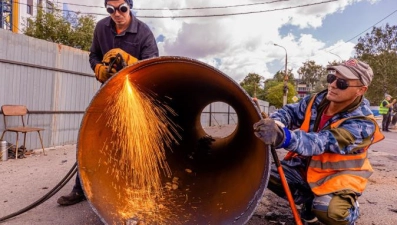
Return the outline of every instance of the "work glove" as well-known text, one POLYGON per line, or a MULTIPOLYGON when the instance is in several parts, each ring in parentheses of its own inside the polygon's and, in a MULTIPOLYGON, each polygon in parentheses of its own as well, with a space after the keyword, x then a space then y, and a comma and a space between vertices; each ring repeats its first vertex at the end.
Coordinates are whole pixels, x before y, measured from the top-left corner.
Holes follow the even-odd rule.
POLYGON ((127 66, 131 65, 137 62, 139 60, 123 50, 119 48, 115 48, 110 50, 104 55, 102 62, 106 64, 110 64, 109 63, 116 58, 117 54, 120 54, 127 66))
POLYGON ((273 145, 277 148, 281 147, 285 140, 285 135, 284 131, 273 119, 267 118, 259 121, 260 122, 255 123, 253 127, 255 136, 262 140, 265 144, 272 145, 273 145))
POLYGON ((116 70, 112 68, 109 72, 109 67, 106 65, 98 63, 95 67, 94 70, 96 78, 99 82, 103 83, 110 78, 113 74, 117 72, 116 70))

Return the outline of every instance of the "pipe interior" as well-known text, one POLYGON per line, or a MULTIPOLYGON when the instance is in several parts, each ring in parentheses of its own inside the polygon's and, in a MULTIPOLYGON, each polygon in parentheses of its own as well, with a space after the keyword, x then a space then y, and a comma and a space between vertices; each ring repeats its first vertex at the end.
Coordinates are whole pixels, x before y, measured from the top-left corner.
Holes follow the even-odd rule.
MULTIPOLYGON (((260 114, 251 99, 241 87, 225 74, 201 62, 185 58, 173 57, 161 57, 142 61, 121 71, 104 84, 92 100, 84 116, 79 133, 77 157, 82 185, 91 206, 104 222, 110 224, 126 223, 114 213, 126 206, 127 199, 119 198, 123 189, 114 189, 115 186, 122 186, 126 182, 123 177, 116 178, 107 172, 113 166, 103 164, 104 159, 110 156, 112 152, 102 153, 98 150, 103 148, 106 143, 112 141, 112 134, 104 121, 108 119, 104 110, 108 96, 111 96, 117 83, 124 82, 126 75, 130 81, 144 90, 155 94, 157 100, 167 104, 176 112, 177 116, 170 116, 175 124, 180 127, 179 133, 182 138, 179 142, 166 149, 166 158, 172 172, 172 177, 179 177, 178 189, 174 190, 172 199, 178 206, 171 210, 176 214, 179 221, 171 221, 176 224, 244 224, 249 220, 262 196, 268 182, 270 166, 269 153, 263 143, 253 135, 252 125, 260 119, 260 114), (209 141, 200 123, 201 111, 209 104, 218 101, 225 102, 235 109, 238 119, 238 124, 233 133, 224 138, 217 138, 213 141, 209 141), (193 171, 188 174, 187 169, 193 171)), ((170 182, 171 178, 163 176, 162 182, 170 182)))

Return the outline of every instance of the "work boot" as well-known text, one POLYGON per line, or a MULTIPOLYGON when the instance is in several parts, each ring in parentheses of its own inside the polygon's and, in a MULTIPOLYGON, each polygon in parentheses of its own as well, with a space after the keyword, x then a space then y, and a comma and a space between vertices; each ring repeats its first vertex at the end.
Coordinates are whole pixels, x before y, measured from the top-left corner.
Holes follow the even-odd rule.
POLYGON ((300 215, 302 222, 304 222, 305 225, 308 224, 313 225, 317 224, 321 224, 318 220, 318 219, 315 214, 311 211, 311 207, 309 208, 304 205, 303 206, 300 215))
POLYGON ((72 191, 69 195, 63 196, 60 197, 57 201, 57 203, 63 206, 67 206, 75 204, 80 202, 86 200, 84 193, 80 193, 75 191, 72 191))

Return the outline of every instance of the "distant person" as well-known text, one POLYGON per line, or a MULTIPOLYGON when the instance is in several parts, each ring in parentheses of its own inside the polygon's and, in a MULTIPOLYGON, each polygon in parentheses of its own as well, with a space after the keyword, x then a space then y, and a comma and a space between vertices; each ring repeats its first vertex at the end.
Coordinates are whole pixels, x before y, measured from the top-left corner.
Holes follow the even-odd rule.
MULTIPOLYGON (((98 22, 95 28, 92 44, 90 50, 89 60, 91 67, 94 71, 97 80, 102 83, 106 82, 117 70, 114 68, 109 69, 108 64, 119 53, 128 66, 140 60, 159 56, 157 44, 153 34, 147 25, 135 17, 131 11, 133 4, 133 0, 104 0, 105 6, 110 16, 103 19, 98 22)), ((86 199, 79 178, 79 174, 77 174, 74 187, 69 195, 60 197, 57 201, 59 205, 73 205, 86 199)))
POLYGON ((382 118, 382 131, 389 132, 389 126, 391 119, 392 108, 393 104, 397 101, 396 100, 395 98, 391 103, 391 95, 387 94, 385 94, 385 99, 383 100, 382 101, 379 107, 379 115, 380 113, 383 117, 382 118))
POLYGON ((392 114, 391 127, 390 129, 397 129, 397 124, 396 126, 397 122, 397 102, 393 104, 392 110, 392 114))
MULTIPOLYGON (((286 105, 266 118, 254 124, 254 134, 266 143, 274 143, 275 148, 283 148, 289 152, 281 162, 287 181, 296 204, 303 205, 301 212, 301 219, 307 223, 321 222, 330 225, 353 225, 359 216, 359 208, 358 199, 363 193, 373 170, 368 158, 368 149, 370 145, 384 138, 370 108, 369 101, 364 96, 373 78, 373 71, 369 65, 356 59, 351 59, 343 63, 327 67, 328 74, 327 76, 328 88, 314 95, 305 97, 297 103, 286 105)), ((284 198, 286 197, 277 168, 272 165, 268 187, 271 191, 284 198)))

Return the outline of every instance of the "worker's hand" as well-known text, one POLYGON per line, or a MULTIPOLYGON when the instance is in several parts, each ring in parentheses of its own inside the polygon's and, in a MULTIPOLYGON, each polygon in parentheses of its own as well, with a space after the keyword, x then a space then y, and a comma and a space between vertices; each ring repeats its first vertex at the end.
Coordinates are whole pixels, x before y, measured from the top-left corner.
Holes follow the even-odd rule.
POLYGON ((94 71, 96 77, 99 82, 103 83, 111 77, 116 71, 117 70, 113 69, 109 72, 109 67, 106 65, 100 64, 96 64, 94 71))
POLYGON ((255 123, 253 127, 255 136, 262 140, 265 144, 268 144, 273 145, 276 147, 280 147, 283 143, 285 139, 285 137, 284 130, 278 125, 276 123, 273 119, 267 118, 259 121, 260 122, 255 123))
POLYGON ((138 60, 138 59, 129 54, 123 50, 119 48, 115 48, 110 50, 104 55, 103 60, 102 62, 108 64, 118 55, 116 54, 120 54, 122 57, 127 66, 131 65, 137 62, 138 60))

